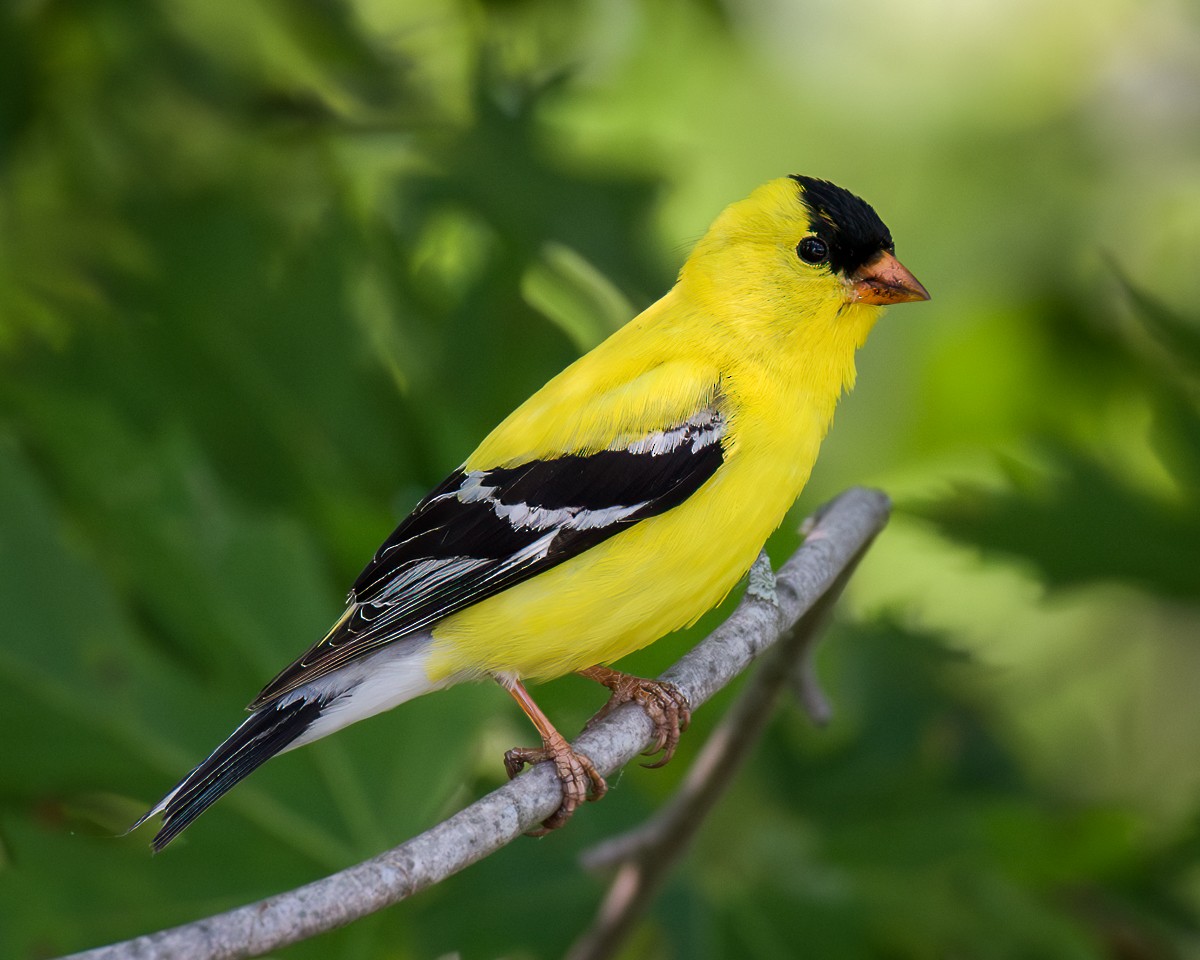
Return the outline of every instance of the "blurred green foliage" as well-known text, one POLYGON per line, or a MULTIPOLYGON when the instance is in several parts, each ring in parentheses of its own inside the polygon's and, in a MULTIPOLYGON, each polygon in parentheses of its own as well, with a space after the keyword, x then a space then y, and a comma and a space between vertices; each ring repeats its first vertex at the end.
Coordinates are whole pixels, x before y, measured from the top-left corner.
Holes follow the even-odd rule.
MULTIPOLYGON (((502 693, 480 685, 426 698, 270 764, 218 805, 165 856, 150 858, 145 835, 114 838, 237 722, 239 706, 336 616, 346 586, 393 523, 519 400, 668 286, 686 250, 720 208, 766 178, 796 171, 836 179, 875 203, 934 302, 895 310, 878 326, 797 517, 850 482, 883 485, 902 506, 858 574, 820 665, 838 714, 821 732, 789 707, 639 932, 628 957, 1200 958, 1200 717, 1195 694, 1200 668, 1200 100, 1200 22, 1177 0, 912 5, 658 0, 543 2, 16 0, 0 7, 0 725, 0 956, 38 959, 179 923, 296 885, 401 841, 500 781, 502 750, 531 736, 502 693)), ((585 846, 639 822, 668 797, 724 702, 703 710, 671 768, 624 773, 607 799, 545 842, 521 842, 409 903, 279 955, 293 957, 557 956, 585 926, 603 887, 574 864, 585 846)), ((590 684, 564 678, 538 695, 566 731, 578 727, 603 698, 590 684)), ((663 640, 628 663, 654 673, 691 643, 697 632, 663 640)), ((771 543, 780 558, 798 542, 792 522, 771 543)))

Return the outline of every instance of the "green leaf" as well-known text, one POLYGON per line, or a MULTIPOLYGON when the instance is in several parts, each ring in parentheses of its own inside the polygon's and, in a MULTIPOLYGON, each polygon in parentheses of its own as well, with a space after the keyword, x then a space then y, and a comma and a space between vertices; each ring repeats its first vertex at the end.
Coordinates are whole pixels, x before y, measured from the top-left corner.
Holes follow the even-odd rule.
POLYGON ((1045 455, 1052 468, 1047 476, 1015 478, 1006 491, 961 484, 952 494, 938 499, 902 503, 899 509, 931 521, 945 535, 989 553, 1029 561, 1046 584, 1054 588, 1071 588, 1111 581, 1125 582, 1162 595, 1195 602, 1200 600, 1200 501, 1169 502, 1116 480, 1109 468, 1088 456, 1061 446, 1052 446, 1045 455))

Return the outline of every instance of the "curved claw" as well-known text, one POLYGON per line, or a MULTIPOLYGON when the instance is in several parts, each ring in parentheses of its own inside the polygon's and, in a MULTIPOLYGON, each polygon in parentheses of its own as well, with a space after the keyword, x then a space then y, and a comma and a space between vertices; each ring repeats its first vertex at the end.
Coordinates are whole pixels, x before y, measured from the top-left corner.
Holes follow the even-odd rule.
POLYGON ((607 783, 587 756, 574 750, 561 735, 556 733, 546 738, 541 748, 518 747, 507 751, 504 758, 505 768, 511 780, 526 766, 548 760, 553 761, 562 789, 562 805, 538 828, 528 832, 528 836, 542 836, 565 825, 583 802, 599 800, 607 791, 607 783))
POLYGON ((649 757, 661 752, 662 756, 656 762, 641 764, 645 767, 653 769, 666 765, 673 757, 683 731, 687 729, 691 721, 690 705, 687 699, 675 685, 665 682, 645 681, 646 684, 653 684, 652 688, 644 689, 644 696, 635 695, 632 699, 641 704, 656 727, 655 743, 643 754, 649 757))
POLYGON ((640 678, 604 667, 596 666, 580 673, 609 687, 613 691, 610 699, 588 723, 589 728, 622 703, 635 702, 641 706, 655 726, 654 741, 642 755, 650 757, 662 752, 662 757, 656 762, 642 765, 648 768, 662 767, 672 759, 683 731, 687 729, 691 721, 690 704, 685 696, 674 683, 640 678))

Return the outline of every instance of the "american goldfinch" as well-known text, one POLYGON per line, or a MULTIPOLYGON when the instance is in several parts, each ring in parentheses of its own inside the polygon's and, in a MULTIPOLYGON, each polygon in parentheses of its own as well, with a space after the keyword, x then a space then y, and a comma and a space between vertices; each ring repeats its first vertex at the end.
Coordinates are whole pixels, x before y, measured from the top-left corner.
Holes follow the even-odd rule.
POLYGON ((688 701, 672 686, 621 674, 606 665, 693 621, 722 600, 750 566, 803 488, 839 398, 855 382, 854 356, 886 304, 929 299, 925 288, 896 260, 890 232, 868 203, 827 181, 795 175, 771 181, 723 211, 694 249, 668 294, 546 384, 495 428, 457 470, 420 502, 380 547, 350 590, 348 607, 326 636, 275 677, 250 705, 250 717, 135 824, 164 815, 152 847, 162 849, 217 799, 266 760, 413 698, 466 680, 493 677, 515 698, 542 736, 541 747, 513 749, 504 758, 511 777, 529 763, 552 760, 563 785, 563 805, 544 827, 558 827, 586 797, 602 796, 606 784, 587 757, 573 750, 525 691, 524 682, 579 672, 613 689, 607 707, 632 699, 646 707, 658 730, 654 746, 668 760, 688 719, 688 701))

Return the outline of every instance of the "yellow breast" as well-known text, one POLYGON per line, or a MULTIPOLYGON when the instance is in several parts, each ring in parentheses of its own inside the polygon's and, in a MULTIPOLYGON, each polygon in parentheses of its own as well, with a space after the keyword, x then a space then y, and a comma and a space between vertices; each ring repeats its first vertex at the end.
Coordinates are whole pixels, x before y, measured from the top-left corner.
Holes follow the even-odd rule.
POLYGON ((808 376, 783 382, 750 364, 734 364, 734 371, 722 375, 721 388, 730 425, 721 468, 688 501, 660 515, 642 521, 561 565, 447 618, 434 628, 435 645, 429 668, 432 680, 462 673, 509 672, 525 678, 544 679, 618 659, 695 620, 722 600, 752 564, 767 537, 776 529, 807 480, 833 413, 837 390, 812 391, 808 376))

